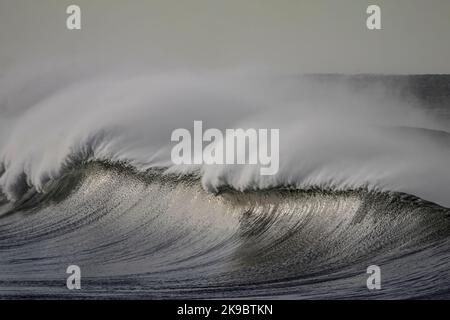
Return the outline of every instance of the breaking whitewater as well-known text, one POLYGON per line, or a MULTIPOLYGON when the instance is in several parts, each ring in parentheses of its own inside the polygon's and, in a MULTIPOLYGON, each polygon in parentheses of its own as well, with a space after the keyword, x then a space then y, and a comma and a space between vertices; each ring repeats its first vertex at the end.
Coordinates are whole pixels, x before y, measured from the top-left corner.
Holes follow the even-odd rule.
POLYGON ((238 72, 131 75, 124 73, 110 73, 100 76, 56 74, 43 80, 17 71, 0 77, 0 298, 257 298, 450 298, 450 116, 450 76, 418 76, 271 76, 238 72), (171 132, 178 128, 190 128, 196 120, 202 120, 206 128, 279 128, 280 153, 278 174, 262 177, 258 165, 174 165, 170 160, 171 132), (82 289, 70 291, 66 286, 68 265, 78 265, 82 273, 82 289), (381 267, 381 290, 368 290, 366 270, 371 264, 381 267))

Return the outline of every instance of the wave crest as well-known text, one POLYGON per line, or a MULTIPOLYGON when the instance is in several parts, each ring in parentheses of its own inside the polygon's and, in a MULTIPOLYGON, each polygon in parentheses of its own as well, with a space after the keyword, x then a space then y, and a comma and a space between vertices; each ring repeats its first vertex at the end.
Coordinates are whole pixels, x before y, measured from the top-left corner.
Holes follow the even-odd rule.
POLYGON ((81 163, 100 161, 125 164, 140 172, 155 168, 165 168, 169 174, 200 174, 205 190, 216 192, 226 185, 241 191, 287 186, 303 189, 317 188, 343 190, 365 187, 371 190, 405 192, 450 207, 447 191, 450 185, 448 130, 448 123, 434 119, 421 110, 406 105, 394 97, 388 97, 384 90, 356 91, 345 84, 325 84, 306 78, 284 80, 240 74, 211 74, 195 75, 184 74, 138 76, 112 75, 72 84, 54 92, 17 114, 8 116, 9 133, 3 133, 0 142, 0 188, 10 200, 17 202, 30 187, 41 192, 48 181, 57 179, 66 169, 81 163), (280 170, 276 176, 260 176, 256 166, 234 165, 173 166, 170 160, 170 134, 176 128, 191 128, 194 120, 202 119, 209 128, 280 128, 280 170))

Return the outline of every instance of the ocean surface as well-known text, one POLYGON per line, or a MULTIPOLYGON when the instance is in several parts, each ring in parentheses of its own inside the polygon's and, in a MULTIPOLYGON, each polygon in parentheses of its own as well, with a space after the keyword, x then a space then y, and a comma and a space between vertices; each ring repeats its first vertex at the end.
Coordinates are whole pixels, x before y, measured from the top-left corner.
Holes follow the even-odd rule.
POLYGON ((282 75, 272 76, 234 72, 155 74, 131 75, 123 73, 66 77, 64 72, 41 79, 22 73, 1 75, 0 87, 0 299, 23 298, 109 299, 254 298, 321 299, 450 299, 450 75, 282 75), (177 128, 192 129, 194 120, 202 120, 208 128, 276 128, 280 130, 280 170, 275 176, 260 176, 258 165, 173 165, 170 160, 170 133, 177 128), (366 270, 371 264, 381 267, 381 290, 368 290, 366 270), (78 265, 81 269, 81 290, 67 290, 68 265, 78 265))

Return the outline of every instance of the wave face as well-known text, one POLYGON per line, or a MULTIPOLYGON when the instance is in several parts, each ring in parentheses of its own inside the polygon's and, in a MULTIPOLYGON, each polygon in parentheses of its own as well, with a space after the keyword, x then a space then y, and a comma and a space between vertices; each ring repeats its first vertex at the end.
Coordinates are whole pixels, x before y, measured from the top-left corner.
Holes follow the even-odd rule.
POLYGON ((44 85, 32 86, 18 74, 10 74, 0 80, 16 86, 0 85, 0 297, 159 298, 283 297, 288 298, 450 298, 450 245, 450 170, 450 127, 448 105, 449 79, 445 77, 359 77, 347 79, 341 76, 302 77, 268 77, 238 73, 193 75, 189 73, 135 76, 112 74, 87 78, 62 71, 64 82, 56 75, 49 76, 44 85), (170 162, 170 134, 176 128, 192 129, 193 120, 203 120, 208 128, 280 128, 280 170, 275 176, 260 176, 258 166, 176 166, 170 162), (67 266, 72 264, 81 266, 83 290, 74 292, 65 288, 67 266), (382 291, 368 291, 366 268, 374 264, 382 268, 382 291))
POLYGON ((220 298, 224 297, 345 298, 393 298, 448 297, 450 257, 448 251, 450 231, 449 210, 404 194, 371 192, 364 190, 334 192, 283 190, 268 190, 261 192, 239 192, 227 189, 216 196, 204 191, 198 179, 163 176, 157 173, 145 176, 137 175, 126 169, 98 164, 92 164, 69 172, 43 196, 36 194, 16 206, 17 212, 3 217, 0 226, 1 273, 2 283, 0 292, 3 297, 55 297, 114 298, 132 296, 138 298, 220 298), (73 293, 64 288, 66 267, 76 262, 82 270, 82 291, 73 293), (365 269, 373 263, 382 267, 384 290, 374 293, 367 290, 365 269))

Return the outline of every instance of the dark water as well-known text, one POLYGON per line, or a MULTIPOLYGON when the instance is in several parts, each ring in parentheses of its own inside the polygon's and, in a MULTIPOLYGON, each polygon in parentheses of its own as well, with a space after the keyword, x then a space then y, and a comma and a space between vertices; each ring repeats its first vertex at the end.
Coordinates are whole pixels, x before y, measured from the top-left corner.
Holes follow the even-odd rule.
POLYGON ((342 192, 273 190, 241 193, 229 190, 216 195, 207 194, 195 178, 162 177, 156 174, 144 178, 124 169, 95 164, 72 171, 44 197, 35 195, 16 208, 16 212, 7 214, 0 219, 0 293, 3 298, 25 298, 29 297, 52 298, 210 298, 235 297, 332 298, 449 298, 450 244, 450 215, 449 210, 404 194, 377 193, 360 190, 342 192), (69 291, 66 287, 66 267, 72 264, 78 265, 82 272, 82 291, 69 291), (366 267, 374 264, 380 266, 382 273, 382 289, 375 292, 366 288, 366 267))

